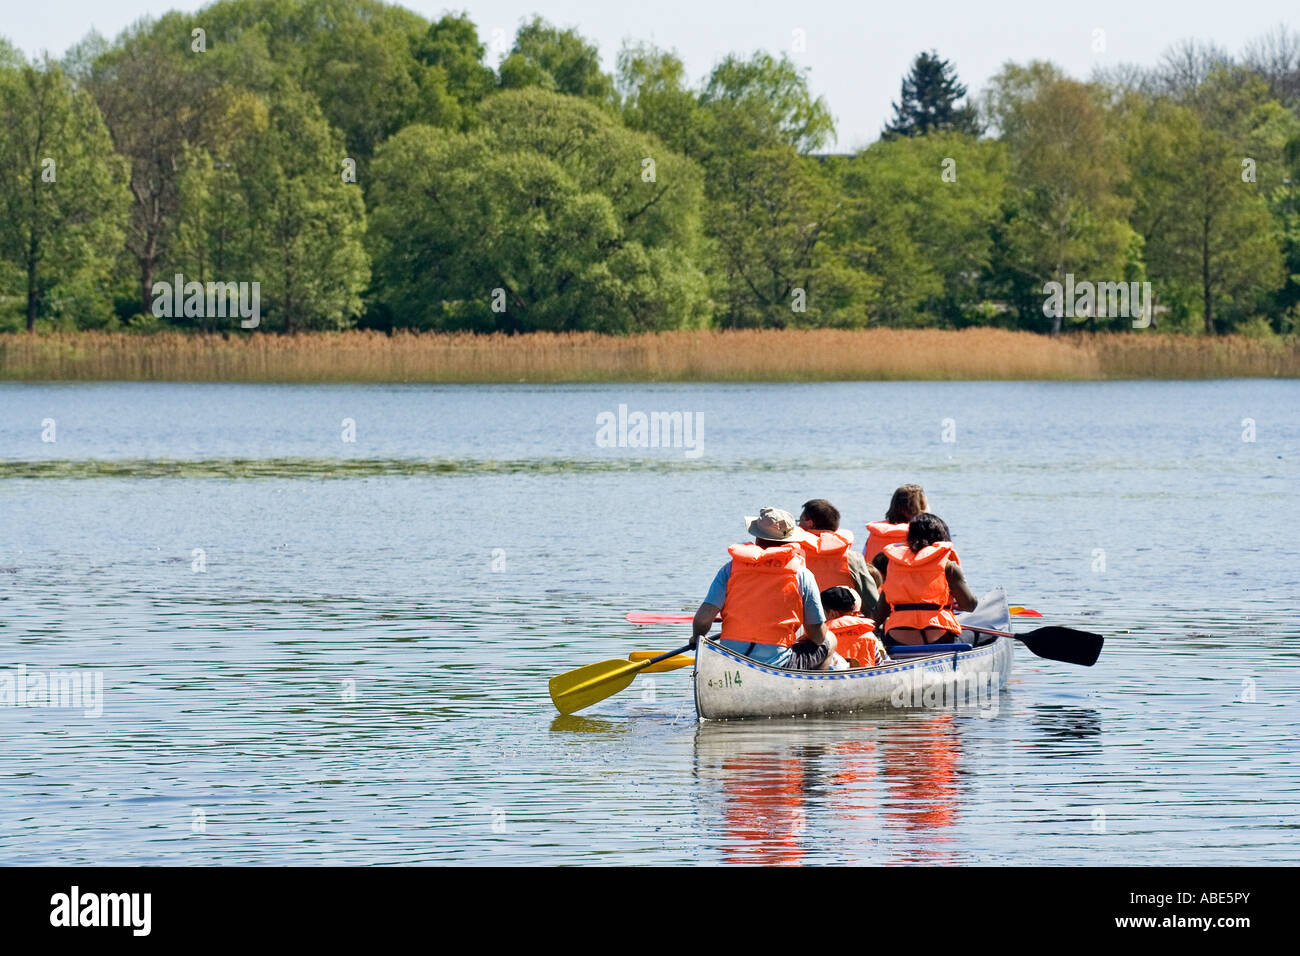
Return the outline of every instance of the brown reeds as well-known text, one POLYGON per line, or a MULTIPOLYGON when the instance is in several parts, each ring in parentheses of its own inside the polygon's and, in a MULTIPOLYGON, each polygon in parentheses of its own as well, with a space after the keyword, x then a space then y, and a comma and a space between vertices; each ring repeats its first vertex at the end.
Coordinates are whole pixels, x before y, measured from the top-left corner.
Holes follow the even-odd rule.
POLYGON ((976 380, 1080 380, 1156 378, 1300 377, 1300 344, 1235 337, 1168 336, 1155 333, 1122 333, 1052 337, 988 328, 959 330, 789 330, 685 331, 620 338, 587 333, 535 334, 525 336, 351 332, 283 336, 274 334, 198 335, 168 332, 151 335, 94 332, 0 335, 0 380, 298 382, 422 382, 426 383, 660 381, 976 380))

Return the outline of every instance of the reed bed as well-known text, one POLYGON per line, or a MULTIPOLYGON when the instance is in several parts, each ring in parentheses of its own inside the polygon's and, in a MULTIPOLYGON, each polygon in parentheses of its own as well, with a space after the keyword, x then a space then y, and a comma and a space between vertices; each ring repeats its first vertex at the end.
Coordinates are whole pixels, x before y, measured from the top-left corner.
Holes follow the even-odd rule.
POLYGON ((1127 333, 1051 337, 989 328, 958 330, 794 330, 686 331, 617 338, 587 333, 541 333, 521 336, 348 331, 343 333, 202 335, 167 332, 151 335, 94 332, 0 335, 0 379, 32 381, 377 382, 457 383, 492 382, 936 380, 1087 380, 1152 378, 1300 377, 1300 344, 1235 337, 1215 338, 1127 333))

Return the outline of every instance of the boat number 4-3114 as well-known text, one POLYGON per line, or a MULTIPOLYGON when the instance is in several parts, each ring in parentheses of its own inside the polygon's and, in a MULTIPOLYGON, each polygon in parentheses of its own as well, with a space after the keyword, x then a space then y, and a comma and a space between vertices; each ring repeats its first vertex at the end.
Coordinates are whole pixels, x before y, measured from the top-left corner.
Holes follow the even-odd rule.
POLYGON ((742 682, 740 670, 735 672, 725 672, 723 677, 716 679, 712 678, 707 681, 707 685, 711 688, 729 688, 735 686, 740 686, 742 682))

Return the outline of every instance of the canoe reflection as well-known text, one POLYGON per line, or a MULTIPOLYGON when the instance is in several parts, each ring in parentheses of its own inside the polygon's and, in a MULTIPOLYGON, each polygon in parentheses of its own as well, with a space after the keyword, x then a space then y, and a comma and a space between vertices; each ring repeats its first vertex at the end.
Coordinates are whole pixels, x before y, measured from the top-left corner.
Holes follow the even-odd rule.
POLYGON ((908 831, 932 831, 928 845, 907 849, 905 843, 896 857, 897 862, 947 862, 938 858, 947 856, 948 837, 943 831, 956 822, 961 795, 959 784, 960 740, 951 714, 943 714, 901 726, 889 727, 882 736, 883 771, 891 787, 886 813, 887 826, 908 831))
POLYGON ((720 849, 723 862, 768 865, 800 865, 807 862, 823 863, 952 862, 947 831, 957 820, 961 797, 959 736, 953 715, 887 715, 783 721, 703 722, 696 732, 696 773, 703 783, 709 827, 721 827, 720 849))

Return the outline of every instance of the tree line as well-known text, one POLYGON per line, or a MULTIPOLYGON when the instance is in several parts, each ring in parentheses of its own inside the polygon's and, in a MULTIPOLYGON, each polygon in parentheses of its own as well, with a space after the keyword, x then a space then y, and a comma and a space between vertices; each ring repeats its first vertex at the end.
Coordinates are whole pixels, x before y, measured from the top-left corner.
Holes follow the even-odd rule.
POLYGON ((1156 329, 1265 336, 1300 332, 1300 36, 1281 26, 1234 56, 1212 45, 1184 42, 1151 67, 1119 66, 1076 80, 1049 62, 1007 63, 978 96, 968 96, 952 65, 931 50, 917 56, 879 141, 851 155, 833 153, 834 119, 791 58, 764 52, 728 55, 697 83, 672 51, 627 42, 608 75, 591 41, 537 18, 522 25, 496 70, 469 16, 449 13, 434 22, 379 0, 221 0, 192 15, 175 13, 137 23, 111 42, 93 33, 61 58, 29 61, 0 39, 0 328, 238 329, 235 316, 157 308, 159 282, 258 282, 264 329, 592 330, 618 334, 683 328, 996 326, 1043 331, 1132 328, 1134 317, 1101 307, 1045 310, 1046 282, 1151 283, 1156 329))

